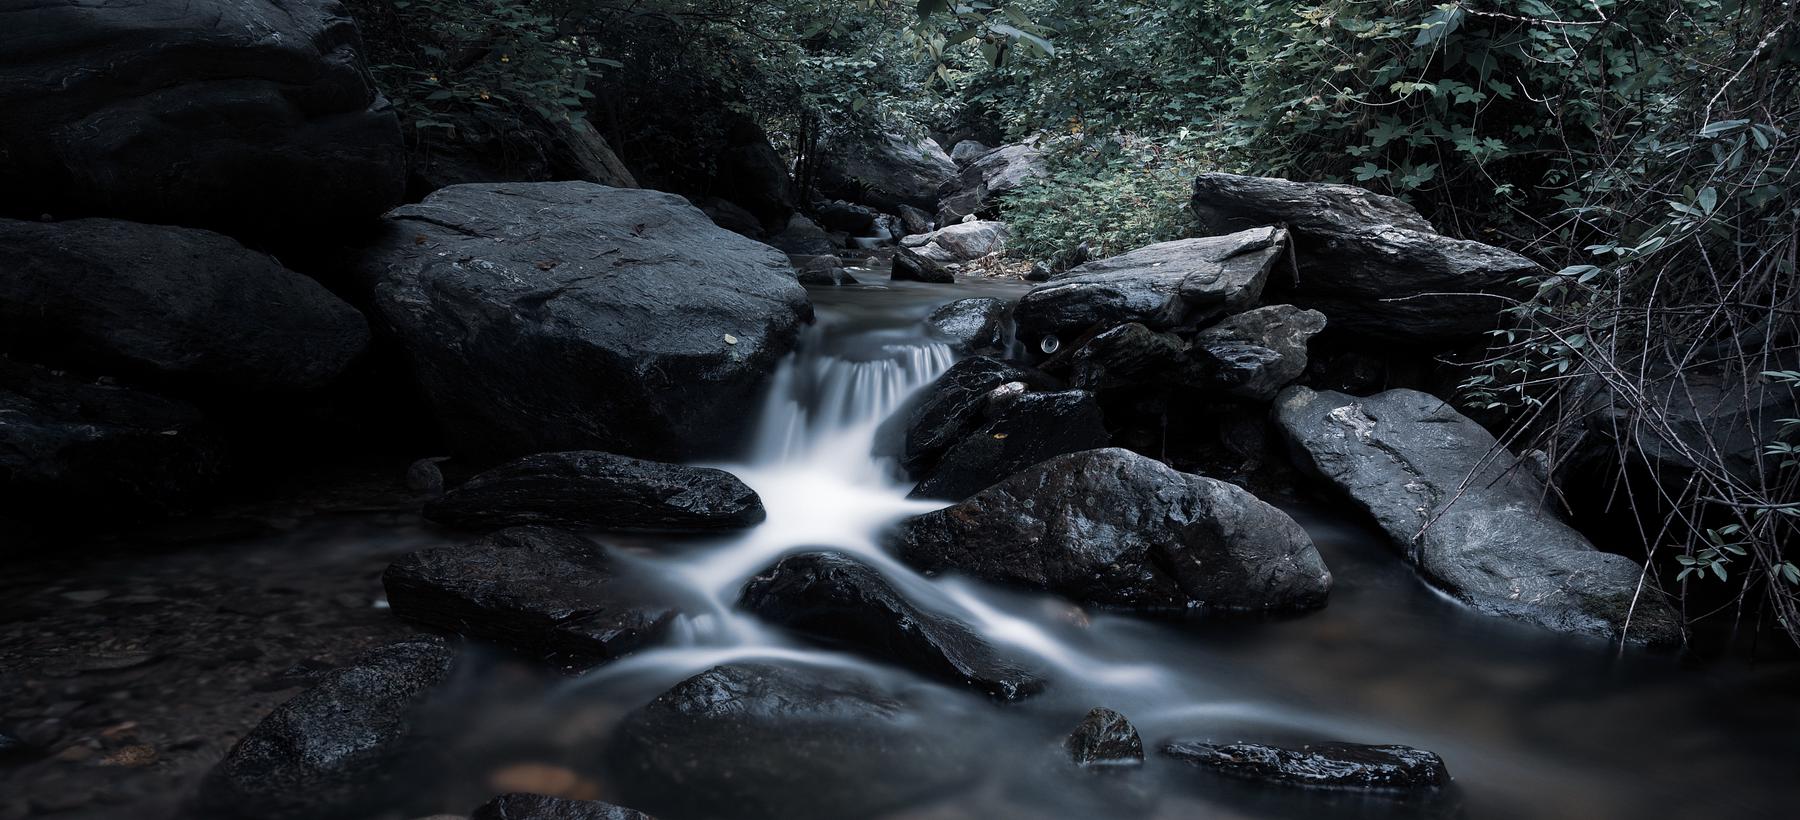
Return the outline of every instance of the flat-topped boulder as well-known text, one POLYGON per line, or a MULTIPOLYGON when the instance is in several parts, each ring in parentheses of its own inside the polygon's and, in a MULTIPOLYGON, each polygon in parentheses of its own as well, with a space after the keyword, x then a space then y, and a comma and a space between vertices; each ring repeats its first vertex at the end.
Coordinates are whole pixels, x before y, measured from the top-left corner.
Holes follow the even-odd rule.
POLYGON ((749 414, 775 365, 792 348, 811 307, 785 254, 716 226, 701 211, 673 194, 580 182, 454 185, 388 214, 384 236, 362 257, 383 319, 412 362, 413 371, 455 450, 494 459, 539 452, 590 449, 675 462, 722 453, 742 440, 749 414))
POLYGON ((541 524, 577 529, 635 532, 705 532, 748 528, 767 517, 757 493, 724 470, 663 463, 595 451, 573 451, 527 456, 483 472, 425 505, 426 518, 468 530, 491 530, 520 525, 541 524))
POLYGON ((1333 742, 1291 748, 1252 743, 1217 744, 1182 740, 1165 745, 1164 755, 1223 775, 1275 785, 1384 792, 1430 792, 1449 785, 1450 779, 1443 759, 1435 753, 1402 745, 1373 745, 1333 742))
POLYGON ((1428 582, 1476 609, 1559 631, 1661 645, 1681 640, 1681 618, 1633 560, 1597 550, 1588 540, 1546 508, 1550 495, 1540 481, 1482 427, 1432 395, 1410 390, 1391 390, 1366 398, 1293 386, 1276 398, 1275 416, 1300 467, 1343 494, 1369 514, 1428 582))

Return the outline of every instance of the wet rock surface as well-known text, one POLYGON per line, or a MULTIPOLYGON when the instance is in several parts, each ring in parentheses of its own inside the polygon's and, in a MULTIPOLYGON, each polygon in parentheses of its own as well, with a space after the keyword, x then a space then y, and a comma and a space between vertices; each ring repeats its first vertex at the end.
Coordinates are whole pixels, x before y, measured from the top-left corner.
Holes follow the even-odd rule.
POLYGON ((766 517, 760 498, 737 478, 724 470, 662 463, 595 451, 573 451, 527 456, 481 473, 425 505, 426 518, 463 529, 487 531, 518 525, 540 524, 605 531, 696 532, 743 529, 755 525, 766 517))
POLYGON ((1058 456, 1003 480, 955 506, 906 520, 892 537, 902 559, 927 572, 958 572, 985 579, 1054 592, 1084 603, 1133 610, 1271 611, 1315 608, 1324 604, 1332 579, 1306 532, 1285 514, 1234 485, 1173 470, 1153 460, 1121 449, 1098 449, 1058 456))
POLYGON ((426 701, 448 679, 455 654, 443 638, 415 637, 371 651, 340 669, 324 674, 317 684, 276 709, 230 751, 204 782, 197 802, 204 814, 217 817, 308 818, 351 814, 379 796, 417 739, 410 734, 426 701))
POLYGON ((971 760, 954 739, 929 733, 914 712, 925 707, 914 694, 882 687, 854 670, 824 666, 792 667, 758 663, 742 663, 712 668, 679 684, 626 717, 605 752, 629 804, 666 816, 709 816, 725 805, 741 819, 870 816, 920 803, 974 777, 971 760))
POLYGON ((896 249, 891 262, 890 278, 897 281, 914 281, 941 284, 951 284, 955 282, 955 277, 952 271, 940 261, 922 255, 909 247, 901 247, 896 249))
POLYGON ((927 330, 935 337, 946 341, 959 352, 998 352, 1003 340, 1005 323, 1010 307, 1006 301, 989 297, 975 297, 949 302, 935 309, 925 320, 927 330))
POLYGON ((739 606, 757 617, 818 641, 903 666, 930 677, 975 688, 1000 700, 1016 700, 1041 692, 1046 683, 1040 676, 1008 658, 961 621, 920 608, 898 592, 877 570, 847 555, 834 552, 816 552, 787 557, 746 584, 739 606))
POLYGON ((937 463, 944 451, 980 425, 987 408, 989 393, 1003 384, 1036 379, 1027 370, 1003 360, 986 356, 971 356, 956 363, 899 409, 887 423, 903 425, 899 454, 902 465, 916 476, 937 463))
POLYGON ((1601 552, 1547 508, 1546 488, 1483 428, 1434 396, 1410 390, 1392 390, 1364 398, 1297 387, 1284 391, 1276 401, 1276 418, 1300 467, 1336 488, 1369 514, 1429 582, 1476 609, 1566 632, 1656 644, 1680 641, 1681 619, 1656 589, 1640 587, 1641 566, 1627 557, 1601 552))
POLYGON ((952 443, 910 494, 915 498, 964 499, 1019 471, 1057 455, 1106 446, 1110 439, 1100 406, 1090 392, 1073 390, 1041 393, 1024 392, 1006 400, 998 407, 988 407, 984 422, 952 443))
POLYGON ((514 793, 498 796, 479 807, 470 815, 469 820, 656 820, 652 816, 627 808, 599 801, 562 799, 538 794, 514 793))
POLYGON ((402 347, 452 446, 481 457, 496 458, 570 449, 598 449, 641 457, 680 461, 722 451, 740 440, 755 400, 774 366, 792 347, 811 307, 786 257, 770 247, 717 227, 699 210, 672 194, 583 183, 455 185, 389 214, 382 239, 362 259, 375 283, 379 311, 402 347))
POLYGON ((1201 369, 1209 375, 1209 380, 1232 395, 1255 401, 1271 401, 1282 388, 1305 373, 1308 364, 1307 343, 1327 326, 1324 314, 1287 305, 1271 305, 1237 314, 1203 330, 1196 336, 1196 346, 1200 352, 1201 369))
POLYGON ((426 549, 401 558, 387 569, 382 579, 394 614, 413 623, 494 644, 531 659, 567 670, 584 669, 616 658, 661 637, 678 613, 668 594, 623 572, 604 548, 578 535, 546 527, 508 528, 468 545, 426 549))
POLYGON ((1065 748, 1073 762, 1085 766, 1140 766, 1145 760, 1141 736, 1124 715, 1104 707, 1096 707, 1090 711, 1065 741, 1065 748))
POLYGON ((1250 743, 1220 745, 1198 742, 1173 742, 1163 748, 1164 755, 1225 775, 1272 784, 1322 788, 1385 791, 1432 791, 1448 785, 1450 780, 1444 761, 1435 753, 1405 746, 1325 743, 1289 748, 1250 743))

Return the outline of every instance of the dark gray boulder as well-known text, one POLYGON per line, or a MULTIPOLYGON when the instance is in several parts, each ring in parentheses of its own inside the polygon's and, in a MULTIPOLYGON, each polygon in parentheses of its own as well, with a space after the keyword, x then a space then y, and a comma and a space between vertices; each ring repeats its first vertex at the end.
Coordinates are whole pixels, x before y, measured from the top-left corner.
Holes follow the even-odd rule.
POLYGON ((1107 446, 1110 440, 1100 405, 1088 391, 1072 390, 1040 393, 1024 392, 1010 398, 998 407, 988 407, 985 423, 964 435, 949 447, 909 495, 914 498, 964 499, 1022 470, 1057 455, 1107 446))
POLYGON ((766 516, 759 496, 732 474, 718 469, 669 464, 590 450, 529 455, 479 474, 424 506, 427 519, 466 529, 485 531, 520 525, 537 524, 606 531, 695 532, 744 529, 761 522, 766 516))
POLYGON ((1065 740, 1065 748, 1074 763, 1084 766, 1141 766, 1145 759, 1142 741, 1136 729, 1124 715, 1104 707, 1094 707, 1065 740))
POLYGON ((765 239, 767 234, 764 225, 758 217, 739 205, 718 197, 710 197, 694 202, 716 225, 746 237, 759 240, 765 239))
POLYGON ((1194 354, 1212 385, 1223 388, 1228 394, 1255 401, 1270 401, 1284 387, 1307 371, 1307 342, 1327 326, 1324 314, 1287 305, 1270 305, 1234 315, 1200 332, 1195 339, 1194 354))
POLYGON ((495 797, 475 810, 468 820, 656 820, 652 816, 627 808, 599 801, 562 799, 538 794, 511 793, 495 797))
POLYGON ((992 150, 991 147, 970 138, 956 142, 951 148, 948 155, 960 166, 965 166, 992 150))
POLYGON ((1442 758, 1431 752, 1406 746, 1339 743, 1318 743, 1294 749, 1251 743, 1220 745, 1198 742, 1173 742, 1163 748, 1164 755, 1224 775, 1276 785, 1379 791, 1433 791, 1449 785, 1450 779, 1442 758))
POLYGON ((1249 308, 1258 299, 1276 261, 1287 251, 1287 236, 1284 230, 1264 227, 1225 236, 1162 242, 1124 254, 1084 264, 1033 289, 1020 299, 1014 313, 1020 339, 1036 347, 1046 335, 1070 342, 1089 331, 1134 322, 1159 331, 1205 322, 1249 308))
POLYGON ((1048 169, 1042 149, 1035 140, 1001 146, 981 154, 969 162, 955 178, 941 186, 938 192, 937 223, 941 226, 954 225, 969 215, 993 215, 1001 199, 1032 181, 1047 175, 1048 169))
POLYGON ((839 201, 828 201, 816 207, 817 222, 826 230, 848 233, 852 236, 862 237, 875 236, 878 213, 874 210, 865 206, 839 201))
POLYGON ((1131 322, 1112 328, 1093 337, 1069 358, 1069 379, 1072 386, 1089 390, 1102 390, 1148 384, 1157 381, 1164 375, 1180 369, 1184 363, 1187 345, 1173 333, 1153 331, 1139 323, 1131 322))
POLYGON ((925 211, 909 205, 902 205, 897 211, 902 229, 901 236, 930 233, 934 228, 931 215, 925 211))
POLYGON ((371 219, 401 201, 405 182, 405 156, 398 119, 378 92, 364 64, 359 33, 343 5, 333 0, 299 2, 198 0, 187 3, 9 3, 0 38, 0 147, 0 213, 114 216, 296 241, 371 219))
POLYGON ((281 705, 239 741, 202 782, 198 803, 204 816, 259 818, 314 818, 361 816, 398 784, 389 782, 420 743, 415 731, 427 701, 450 677, 455 654, 442 638, 419 636, 372 650, 343 667, 326 673, 312 687, 281 705))
POLYGON ((488 459, 557 450, 594 449, 673 462, 720 454, 740 441, 754 404, 775 364, 792 348, 811 307, 786 257, 768 246, 716 227, 702 212, 672 194, 583 183, 455 185, 389 214, 383 236, 363 257, 385 322, 411 359, 413 370, 455 449, 488 459))
POLYGON ((341 373, 366 348, 370 330, 361 314, 313 280, 283 267, 269 255, 249 250, 228 237, 208 231, 103 219, 83 219, 57 223, 0 220, 0 350, 48 361, 212 390, 287 391, 320 387, 341 373))
POLYGON ((1122 449, 1098 449, 1057 456, 992 486, 957 505, 902 522, 893 538, 901 559, 928 572, 960 572, 989 580, 1055 592, 1083 603, 1132 610, 1276 611, 1317 608, 1325 602, 1332 578, 1305 531, 1287 515, 1232 484, 1172 470, 1158 462, 1122 449))
POLYGON ((1285 224, 1293 234, 1298 276, 1291 295, 1296 304, 1324 312, 1338 328, 1385 340, 1441 344, 1472 338, 1497 325, 1500 310, 1511 303, 1491 294, 1519 296, 1514 280, 1543 272, 1537 264, 1517 254, 1477 242, 1440 236, 1409 204, 1352 186, 1293 182, 1279 179, 1208 173, 1195 179, 1192 206, 1205 233, 1225 233, 1259 225, 1285 224))
POLYGON ((935 465, 943 452, 976 428, 985 416, 988 396, 995 388, 1010 382, 1037 381, 1035 377, 1022 368, 1002 360, 986 356, 972 356, 955 363, 896 412, 894 418, 904 423, 903 440, 899 455, 902 466, 915 474, 935 465))
POLYGON ((661 637, 678 613, 668 594, 619 568, 603 548, 578 535, 545 527, 532 526, 506 529, 467 545, 426 549, 405 556, 388 567, 382 578, 393 613, 410 622, 498 645, 516 653, 573 672, 617 658, 661 637))
POLYGON ((154 514, 181 511, 217 484, 227 467, 223 442, 195 406, 109 383, 90 382, 0 358, 0 509, 27 516, 78 511, 84 516, 154 514))
POLYGON ((786 226, 768 238, 768 244, 790 255, 805 255, 816 256, 835 255, 844 245, 806 215, 796 213, 789 217, 786 226))
POLYGON ((738 605, 763 620, 821 642, 912 669, 923 675, 974 688, 1000 700, 1013 701, 1041 692, 1046 682, 1039 675, 1012 661, 959 620, 913 606, 874 569, 841 552, 816 552, 789 556, 749 581, 738 605))
MULTIPOLYGON (((773 146, 765 130, 751 117, 742 113, 712 111, 702 117, 722 116, 728 124, 723 130, 723 139, 706 159, 714 168, 714 175, 707 187, 713 190, 728 192, 732 199, 757 218, 766 229, 776 229, 785 224, 799 205, 798 188, 793 181, 788 164, 773 146)), ((699 142, 708 142, 708 138, 700 137, 699 142)))
MULTIPOLYGON (((877 816, 935 798, 974 776, 963 739, 932 732, 921 718, 933 703, 880 685, 851 669, 825 666, 793 667, 744 663, 717 667, 690 678, 624 718, 606 751, 606 759, 628 803, 662 814, 686 817, 716 816, 719 806, 731 806, 731 816, 748 820, 799 820, 877 816)), ((929 694, 942 701, 941 690, 929 694)))
POLYGON ((1370 514, 1427 581, 1477 610, 1568 632, 1660 645, 1681 640, 1681 619, 1632 559, 1599 551, 1545 507, 1549 496, 1541 482, 1479 425, 1431 395, 1410 390, 1392 390, 1364 398, 1294 386, 1276 399, 1275 416, 1300 467, 1341 492, 1370 514))
POLYGON ((925 320, 926 329, 932 336, 948 343, 959 352, 998 352, 1004 340, 1004 327, 1010 307, 1009 302, 989 297, 974 297, 949 302, 933 310, 925 320))
POLYGON ((910 248, 901 247, 896 249, 891 261, 890 279, 897 281, 915 281, 942 284, 951 284, 955 282, 954 274, 942 262, 922 256, 910 248))
POLYGON ((822 286, 833 286, 859 283, 844 267, 842 259, 835 254, 830 255, 790 255, 790 259, 796 268, 798 281, 803 285, 822 286))
POLYGON ((1625 388, 1636 396, 1625 398, 1607 380, 1591 375, 1583 377, 1574 392, 1585 409, 1585 433, 1567 449, 1580 459, 1598 463, 1606 473, 1613 472, 1621 462, 1620 449, 1629 452, 1628 462, 1644 462, 1666 480, 1680 480, 1702 466, 1725 473, 1753 488, 1773 479, 1780 459, 1765 452, 1764 444, 1781 440, 1785 420, 1800 417, 1800 392, 1787 383, 1762 374, 1766 370, 1797 370, 1800 364, 1790 360, 1752 366, 1753 372, 1735 372, 1717 364, 1664 369, 1643 380, 1627 374, 1625 388), (1647 423, 1645 410, 1652 411, 1661 423, 1647 423))
POLYGON ((897 134, 884 134, 872 140, 826 147, 824 161, 818 170, 822 190, 887 211, 895 211, 901 204, 927 209, 936 207, 938 189, 958 174, 958 167, 936 142, 928 138, 911 139, 897 134))

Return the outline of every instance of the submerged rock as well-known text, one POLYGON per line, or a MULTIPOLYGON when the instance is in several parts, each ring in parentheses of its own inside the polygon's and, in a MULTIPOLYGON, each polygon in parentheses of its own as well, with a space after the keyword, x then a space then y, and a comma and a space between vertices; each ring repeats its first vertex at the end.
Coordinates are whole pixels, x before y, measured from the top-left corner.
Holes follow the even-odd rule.
POLYGON ((954 274, 943 264, 936 260, 922 256, 910 248, 902 247, 896 249, 891 261, 890 279, 897 281, 915 281, 942 284, 953 284, 955 280, 954 274))
POLYGON ((1256 401, 1270 401, 1284 387, 1307 371, 1307 343, 1327 326, 1324 314, 1287 305, 1270 305, 1234 315, 1200 332, 1195 340, 1202 368, 1211 382, 1232 395, 1256 401))
POLYGON ((1002 700, 1017 700, 1042 691, 1045 682, 1037 675, 1003 657, 999 651, 959 620, 921 609, 905 599, 874 569, 842 553, 819 552, 790 556, 752 579, 745 588, 739 606, 764 620, 819 641, 907 667, 931 677, 973 687, 1002 700))
POLYGON ((468 545, 427 549, 410 554, 391 564, 382 578, 393 613, 410 622, 496 644, 521 655, 567 669, 584 669, 622 656, 662 636, 678 612, 663 591, 622 573, 602 548, 578 535, 540 526, 508 528, 468 545))
POLYGON ((475 810, 468 820, 656 820, 652 816, 627 808, 599 801, 562 799, 538 794, 512 793, 496 797, 475 810))
POLYGON ((722 470, 649 461, 595 451, 571 451, 527 456, 479 474, 425 506, 425 518, 470 530, 493 530, 516 525, 539 524, 608 531, 697 532, 749 528, 767 517, 758 495, 733 475, 722 470))
POLYGON ((425 703, 449 678, 455 654, 442 638, 420 636, 378 648, 323 676, 316 685, 278 707, 233 747, 203 782, 197 803, 207 817, 312 818, 361 815, 394 785, 388 782, 416 746, 415 727, 425 703))
POLYGON ((1596 550, 1583 536, 1546 509, 1546 488, 1484 429, 1434 396, 1410 390, 1392 390, 1364 398, 1297 387, 1284 391, 1276 401, 1276 417, 1301 468, 1337 488, 1373 517, 1427 581, 1480 611, 1526 621, 1560 631, 1657 644, 1673 643, 1681 638, 1681 620, 1632 559, 1596 550))
POLYGON ((1094 707, 1067 738, 1065 745, 1072 761, 1082 766, 1141 766, 1145 759, 1142 741, 1136 729, 1124 715, 1104 707, 1094 707))
POLYGON ((1163 748, 1164 755, 1226 775, 1275 784, 1325 788, 1393 791, 1422 791, 1438 789, 1449 784, 1449 776, 1442 758, 1431 752, 1398 745, 1368 745, 1344 743, 1320 743, 1294 749, 1250 743, 1219 745, 1197 742, 1174 742, 1163 748))
POLYGON ((737 443, 750 420, 743 408, 752 406, 777 362, 792 348, 811 307, 784 254, 718 227, 687 202, 671 194, 582 183, 453 185, 389 214, 383 238, 365 256, 381 313, 406 352, 453 448, 482 457, 501 458, 548 451, 591 449, 675 461, 716 454, 737 443))
POLYGON ((1019 471, 1057 455, 1106 446, 1110 439, 1100 406, 1090 392, 1073 390, 1047 393, 1022 393, 1010 396, 999 407, 989 408, 985 422, 950 445, 911 493, 914 498, 964 499, 1019 471))
POLYGON ((925 320, 926 328, 934 337, 944 340, 959 352, 997 352, 1003 341, 1003 327, 1010 305, 1003 300, 985 297, 976 297, 953 301, 937 307, 925 320))
POLYGON ((1054 592, 1087 604, 1134 610, 1272 611, 1310 609, 1324 604, 1332 579, 1307 533, 1285 514, 1232 484, 1176 471, 1156 461, 1122 449, 1098 449, 1058 456, 995 484, 957 505, 903 521, 894 537, 901 559, 927 572, 960 572, 984 579, 1054 592))
POLYGON ((731 806, 731 817, 747 820, 873 817, 937 797, 974 776, 972 759, 959 738, 942 736, 919 718, 927 705, 879 686, 860 673, 842 667, 735 664, 713 668, 681 683, 624 718, 607 749, 606 758, 628 803, 671 816, 716 816, 720 806, 731 806))

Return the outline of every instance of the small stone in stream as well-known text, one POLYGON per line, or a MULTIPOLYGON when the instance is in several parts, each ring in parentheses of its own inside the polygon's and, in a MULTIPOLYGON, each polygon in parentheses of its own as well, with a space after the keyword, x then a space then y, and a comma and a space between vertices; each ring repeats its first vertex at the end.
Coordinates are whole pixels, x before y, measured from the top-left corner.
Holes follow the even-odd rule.
POLYGON ((529 762, 510 765, 494 771, 488 779, 489 786, 499 792, 519 792, 575 800, 589 800, 597 798, 601 792, 598 784, 563 766, 529 762))
POLYGON ((952 284, 955 280, 953 273, 941 262, 922 256, 908 247, 897 248, 892 259, 890 278, 897 281, 916 281, 943 284, 952 284))
POLYGON ((1251 743, 1220 745, 1197 742, 1173 742, 1164 747, 1163 754, 1226 775, 1270 783, 1327 788, 1390 791, 1420 791, 1438 789, 1450 781, 1443 759, 1432 752, 1399 745, 1367 745, 1347 743, 1319 743, 1294 749, 1251 743))
POLYGON ((1075 763, 1085 766, 1136 766, 1144 763, 1144 753, 1141 739, 1137 731, 1124 715, 1104 707, 1095 707, 1066 739, 1065 747, 1075 763))
POLYGON ((618 657, 660 637, 678 614, 661 590, 622 573, 602 548, 576 534, 539 526, 504 529, 469 545, 419 550, 390 565, 382 578, 393 612, 405 620, 496 644, 520 654, 569 669, 586 668, 618 657))
POLYGON ((627 808, 593 800, 573 800, 528 793, 511 793, 497 797, 475 810, 468 820, 655 820, 652 816, 627 808))
POLYGON ((759 523, 767 516, 757 494, 731 474, 718 469, 662 463, 595 451, 571 451, 529 455, 482 473, 426 505, 424 515, 434 521, 470 530, 487 531, 510 526, 540 524, 612 531, 689 532, 740 529, 759 523))
POLYGON ((766 621, 814 639, 902 665, 943 680, 974 687, 1000 700, 1015 701, 1042 691, 1045 682, 1035 674, 1003 657, 997 650, 961 621, 920 609, 898 593, 878 571, 846 555, 831 551, 790 556, 752 579, 745 588, 739 606, 766 621))
POLYGON ((953 444, 914 490, 909 497, 962 500, 1026 468, 1057 455, 1107 446, 1110 440, 1098 401, 1087 391, 1074 390, 1049 393, 1027 393, 1011 401, 988 421, 953 444))

